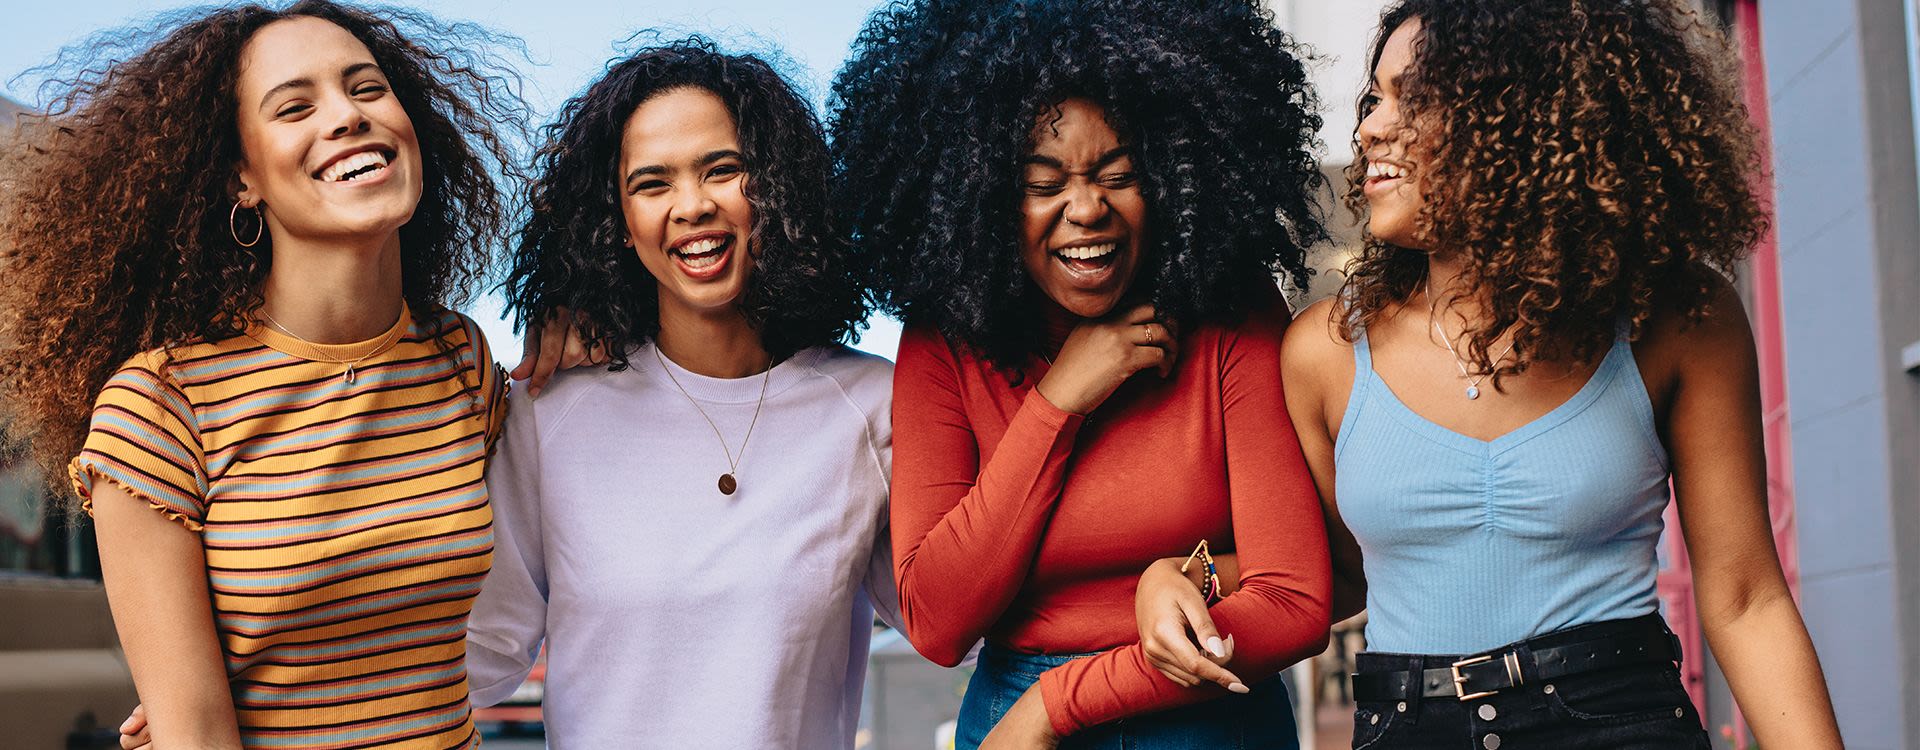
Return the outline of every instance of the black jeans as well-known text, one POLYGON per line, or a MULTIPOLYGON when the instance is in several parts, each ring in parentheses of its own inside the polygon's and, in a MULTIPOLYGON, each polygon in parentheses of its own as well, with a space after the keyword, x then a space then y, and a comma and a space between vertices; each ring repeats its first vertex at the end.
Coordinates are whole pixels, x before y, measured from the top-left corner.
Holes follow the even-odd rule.
MULTIPOLYGON (((1527 684, 1464 702, 1451 697, 1359 702, 1355 714, 1353 750, 1484 750, 1550 748, 1554 750, 1690 750, 1711 748, 1702 724, 1673 664, 1650 664, 1592 671, 1545 681, 1527 680, 1527 684)), ((1514 645, 1519 649, 1546 648, 1640 628, 1666 627, 1657 614, 1643 617, 1590 624, 1551 633, 1514 645)), ((1410 655, 1367 652, 1357 655, 1357 669, 1363 673, 1443 668, 1460 659, 1459 655, 1410 655)))

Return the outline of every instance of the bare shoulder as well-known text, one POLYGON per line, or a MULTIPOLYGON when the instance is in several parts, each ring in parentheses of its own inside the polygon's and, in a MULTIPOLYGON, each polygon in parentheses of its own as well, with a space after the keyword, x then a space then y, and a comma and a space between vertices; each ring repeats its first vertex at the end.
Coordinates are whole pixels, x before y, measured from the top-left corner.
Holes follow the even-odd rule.
POLYGON ((1642 337, 1644 347, 1658 353, 1672 354, 1681 361, 1712 360, 1744 351, 1750 354, 1753 348, 1752 326, 1743 301, 1732 285, 1723 281, 1710 290, 1703 317, 1696 319, 1677 310, 1663 310, 1655 314, 1642 337))
POLYGON ((1286 331, 1282 348, 1282 364, 1284 376, 1290 385, 1304 385, 1323 388, 1350 381, 1353 367, 1352 344, 1342 339, 1339 328, 1337 299, 1327 298, 1314 303, 1295 316, 1286 331))
POLYGON ((1757 358, 1753 330, 1743 302, 1731 283, 1722 282, 1711 290, 1702 316, 1696 319, 1679 310, 1670 309, 1657 312, 1634 347, 1636 358, 1641 360, 1643 376, 1658 404, 1689 383, 1699 384, 1712 383, 1740 384, 1757 380, 1757 358))

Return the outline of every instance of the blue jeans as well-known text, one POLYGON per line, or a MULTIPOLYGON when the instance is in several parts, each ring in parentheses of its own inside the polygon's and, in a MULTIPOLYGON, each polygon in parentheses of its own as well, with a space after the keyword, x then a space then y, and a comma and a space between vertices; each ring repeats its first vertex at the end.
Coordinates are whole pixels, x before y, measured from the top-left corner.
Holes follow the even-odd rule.
MULTIPOLYGON (((1649 664, 1598 670, 1520 686, 1465 702, 1451 696, 1400 701, 1361 701, 1356 708, 1353 746, 1355 750, 1454 750, 1458 748, 1553 748, 1557 750, 1705 750, 1711 746, 1700 719, 1681 683, 1677 669, 1669 664, 1649 664)), ((1522 648, 1545 648, 1629 630, 1666 627, 1658 615, 1588 624, 1541 636, 1516 645, 1522 648)), ((1411 655, 1366 652, 1356 656, 1360 674, 1446 667, 1460 657, 1453 655, 1411 655)))
MULTIPOLYGON (((1251 749, 1298 750, 1297 732, 1284 678, 1276 677, 1253 687, 1249 694, 1230 694, 1210 701, 1161 712, 1132 717, 1093 727, 1064 739, 1061 750, 1218 750, 1251 749)), ((959 713, 956 741, 957 750, 975 750, 1016 700, 1048 670, 1084 655, 1058 656, 1026 654, 990 644, 982 649, 959 713)))

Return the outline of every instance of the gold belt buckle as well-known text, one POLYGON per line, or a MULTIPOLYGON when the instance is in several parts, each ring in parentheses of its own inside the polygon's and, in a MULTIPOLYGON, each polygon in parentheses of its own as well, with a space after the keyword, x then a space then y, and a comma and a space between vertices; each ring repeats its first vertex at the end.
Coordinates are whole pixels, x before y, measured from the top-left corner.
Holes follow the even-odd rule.
MULTIPOLYGON (((1468 694, 1463 692, 1465 682, 1469 679, 1460 671, 1464 667, 1494 661, 1494 655, 1480 655, 1453 662, 1450 667, 1457 700, 1463 702, 1494 695, 1499 691, 1487 691, 1468 694)), ((1514 652, 1509 651, 1501 655, 1501 660, 1508 673, 1509 680, 1513 687, 1523 683, 1518 665, 1518 659, 1514 652)))

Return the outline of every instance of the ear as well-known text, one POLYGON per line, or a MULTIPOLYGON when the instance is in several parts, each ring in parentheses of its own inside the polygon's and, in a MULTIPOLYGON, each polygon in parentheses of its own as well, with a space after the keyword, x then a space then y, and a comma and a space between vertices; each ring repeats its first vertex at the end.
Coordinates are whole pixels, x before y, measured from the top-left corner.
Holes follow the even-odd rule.
POLYGON ((235 166, 234 171, 229 180, 228 192, 233 195, 242 208, 254 208, 260 204, 261 198, 256 191, 252 190, 252 185, 257 184, 255 180, 251 179, 250 169, 242 163, 235 166))

